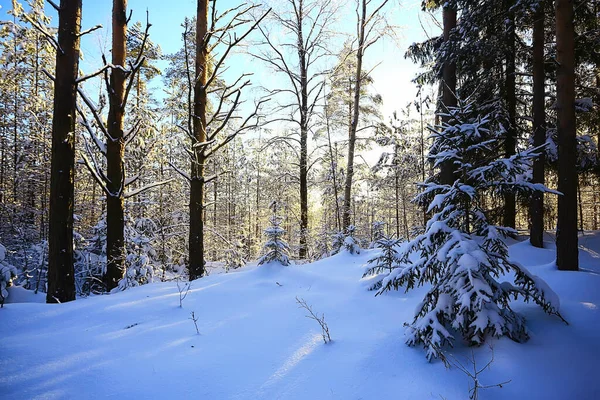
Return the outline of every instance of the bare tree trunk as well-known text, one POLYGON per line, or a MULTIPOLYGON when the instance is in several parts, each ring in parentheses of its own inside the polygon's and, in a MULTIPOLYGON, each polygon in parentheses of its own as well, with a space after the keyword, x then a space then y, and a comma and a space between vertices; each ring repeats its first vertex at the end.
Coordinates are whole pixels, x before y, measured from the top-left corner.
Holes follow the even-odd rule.
POLYGON ((558 170, 558 190, 564 195, 558 196, 558 219, 556 240, 557 250, 557 265, 559 270, 578 270, 577 203, 577 165, 575 100, 575 59, 574 48, 575 42, 573 0, 556 0, 555 6, 556 18, 557 66, 557 120, 559 165, 558 170))
POLYGON ((352 186, 354 170, 354 159, 356 135, 358 125, 360 105, 360 98, 362 75, 362 66, 365 41, 365 31, 367 12, 367 0, 361 0, 361 8, 359 20, 357 21, 358 27, 358 48, 356 54, 356 66, 352 110, 352 117, 349 132, 347 164, 344 191, 344 203, 343 226, 345 232, 350 224, 351 216, 351 204, 352 186))
MULTIPOLYGON (((516 126, 516 92, 515 39, 515 18, 514 13, 511 9, 515 0, 506 0, 505 8, 508 20, 507 35, 506 69, 505 84, 505 89, 506 103, 508 115, 508 124, 505 142, 505 155, 507 158, 515 154, 517 137, 516 126)), ((503 225, 507 227, 516 228, 516 201, 514 193, 506 193, 504 196, 503 225)))
POLYGON ((300 216, 299 259, 305 259, 307 254, 308 209, 308 141, 309 107, 308 86, 306 50, 305 48, 303 30, 303 12, 304 14, 303 0, 299 0, 298 7, 298 22, 297 27, 298 43, 297 47, 299 59, 300 73, 300 156, 299 164, 300 166, 300 216))
POLYGON ((51 174, 50 195, 48 287, 46 300, 48 303, 65 302, 75 300, 76 294, 74 277, 73 254, 73 219, 75 155, 75 124, 79 54, 79 38, 82 0, 61 0, 59 15, 58 42, 61 48, 57 50, 56 63, 56 73, 54 87, 54 107, 52 127, 51 174))
MULTIPOLYGON (((457 105, 456 90, 456 63, 453 61, 443 63, 442 72, 442 111, 447 111, 448 109, 457 105)), ((457 26, 457 14, 455 9, 448 6, 443 8, 443 32, 444 42, 449 42, 452 30, 457 26)), ((454 183, 455 174, 454 167, 451 162, 443 162, 440 168, 440 183, 450 185, 454 183)), ((442 123, 449 123, 449 117, 444 115, 442 118, 442 123)))
POLYGON ((327 97, 324 92, 323 99, 324 97, 324 108, 326 128, 327 130, 328 147, 331 160, 330 166, 332 175, 333 189, 335 203, 336 217, 335 221, 336 223, 336 229, 338 232, 341 228, 339 198, 337 183, 337 159, 334 153, 331 138, 331 130, 327 102, 327 97))
MULTIPOLYGON (((545 115, 545 79, 544 56, 544 1, 540 2, 534 15, 533 38, 533 115, 534 147, 542 146, 546 140, 545 115)), ((530 235, 530 242, 534 247, 543 248, 544 219, 544 194, 541 192, 535 192, 532 197, 530 207, 530 216, 531 220, 530 235)), ((534 161, 533 168, 533 183, 545 184, 545 150, 542 150, 539 157, 534 161)))
POLYGON ((125 259, 124 228, 124 185, 125 181, 124 160, 124 118, 125 108, 124 99, 126 74, 124 70, 127 66, 126 57, 127 15, 126 16, 127 0, 113 0, 112 21, 112 64, 116 67, 111 69, 110 79, 109 108, 107 123, 107 129, 109 136, 106 147, 107 173, 107 188, 109 193, 107 197, 107 212, 106 216, 107 230, 107 268, 105 276, 105 284, 108 291, 116 287, 124 275, 125 269, 124 263, 125 259))
POLYGON ((205 271, 204 258, 204 225, 203 216, 204 194, 204 173, 206 157, 206 109, 207 95, 206 91, 207 75, 207 48, 205 40, 208 29, 208 20, 209 0, 197 0, 196 48, 193 120, 193 145, 194 158, 191 165, 190 200, 189 265, 189 279, 193 280, 203 276, 205 271))

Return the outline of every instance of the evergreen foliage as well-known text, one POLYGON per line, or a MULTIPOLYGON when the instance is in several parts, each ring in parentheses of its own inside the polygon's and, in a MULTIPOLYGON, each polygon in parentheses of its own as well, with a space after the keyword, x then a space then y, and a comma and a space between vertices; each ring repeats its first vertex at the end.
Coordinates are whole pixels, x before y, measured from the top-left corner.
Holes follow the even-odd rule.
POLYGON ((261 265, 271 263, 278 263, 284 266, 290 265, 289 254, 289 246, 283 238, 285 231, 280 225, 281 225, 283 219, 277 215, 277 202, 272 202, 271 207, 273 213, 270 219, 271 226, 270 226, 264 231, 264 235, 268 238, 263 247, 264 255, 258 260, 258 265, 261 265))
POLYGON ((404 286, 406 290, 429 283, 431 288, 418 308, 414 319, 407 327, 407 345, 422 344, 426 350, 428 360, 442 356, 440 347, 453 344, 455 331, 471 345, 479 345, 489 336, 506 336, 521 343, 529 338, 524 318, 511 309, 510 298, 521 298, 525 301, 533 301, 550 314, 560 316, 558 298, 545 282, 530 273, 522 266, 509 260, 507 246, 502 238, 515 230, 490 224, 480 201, 483 194, 499 196, 507 192, 529 194, 535 191, 550 191, 542 185, 528 182, 528 174, 532 160, 540 149, 525 150, 508 158, 498 157, 501 132, 489 128, 492 123, 486 116, 482 118, 474 105, 459 102, 459 106, 449 110, 450 122, 431 129, 433 141, 429 156, 437 168, 442 162, 451 161, 455 168, 457 180, 451 185, 439 184, 439 174, 422 184, 422 191, 414 200, 422 206, 427 206, 432 215, 423 233, 406 244, 399 253, 397 266, 382 281, 379 293, 404 286), (498 280, 508 273, 514 273, 514 282, 498 280))
POLYGON ((355 237, 355 230, 356 230, 354 225, 349 225, 347 229, 343 244, 343 249, 350 254, 360 254, 361 249, 359 244, 355 237))
POLYGON ((332 242, 331 246, 332 250, 331 251, 331 255, 334 255, 340 252, 340 251, 344 245, 346 236, 342 231, 336 231, 332 236, 332 242))
POLYGON ((398 249, 402 242, 402 240, 387 236, 383 236, 375 242, 375 247, 381 251, 375 256, 367 261, 368 267, 363 275, 364 278, 369 277, 366 281, 369 290, 377 290, 381 289, 383 279, 394 269, 400 267, 400 259, 398 249))

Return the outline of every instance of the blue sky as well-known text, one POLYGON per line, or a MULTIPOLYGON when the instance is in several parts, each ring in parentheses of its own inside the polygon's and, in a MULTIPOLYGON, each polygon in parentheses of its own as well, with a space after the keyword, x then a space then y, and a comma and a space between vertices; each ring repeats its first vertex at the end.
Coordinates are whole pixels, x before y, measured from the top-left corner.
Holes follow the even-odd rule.
MULTIPOLYGON (((378 65, 373 72, 375 83, 375 90, 383 96, 384 104, 384 115, 388 116, 393 111, 400 108, 413 99, 416 90, 411 81, 417 71, 417 67, 403 57, 406 48, 412 43, 427 38, 422 26, 432 32, 436 30, 429 17, 420 12, 420 0, 391 1, 386 14, 391 23, 398 26, 398 35, 399 39, 396 43, 386 38, 368 50, 365 61, 368 68, 378 65)), ((165 54, 177 51, 182 46, 180 25, 186 16, 191 17, 195 14, 196 0, 129 0, 128 8, 133 11, 132 20, 146 21, 145 11, 149 10, 152 27, 150 31, 151 39, 160 46, 165 54)), ((103 25, 103 29, 85 37, 81 44, 84 57, 81 67, 85 72, 89 72, 103 65, 100 58, 101 51, 108 52, 110 45, 110 23, 112 2, 108 0, 83 0, 83 30, 98 24, 103 25)), ((258 85, 273 78, 271 72, 250 61, 246 55, 237 54, 231 63, 233 72, 246 68, 254 71, 253 84, 258 85)), ((341 10, 339 29, 349 32, 354 30, 353 1, 349 0, 341 10)), ((6 11, 11 8, 11 0, 0 0, 0 18, 7 19, 6 11)), ((221 10, 240 4, 235 0, 219 0, 216 5, 221 10)), ((47 6, 47 14, 51 16, 55 26, 57 16, 55 10, 47 6)))

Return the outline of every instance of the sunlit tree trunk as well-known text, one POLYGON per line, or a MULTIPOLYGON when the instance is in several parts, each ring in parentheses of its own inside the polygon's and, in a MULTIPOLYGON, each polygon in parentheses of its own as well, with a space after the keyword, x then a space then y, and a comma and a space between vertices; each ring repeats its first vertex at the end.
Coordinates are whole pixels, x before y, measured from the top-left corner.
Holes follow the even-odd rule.
POLYGON ((73 258, 73 212, 74 196, 75 134, 78 67, 79 63, 79 36, 81 21, 82 0, 62 0, 60 4, 58 38, 60 47, 57 51, 54 90, 54 105, 52 129, 49 230, 48 288, 46 300, 48 303, 65 302, 75 300, 76 293, 75 288, 73 258))
POLYGON ((127 0, 113 0, 112 21, 112 66, 110 77, 109 110, 107 122, 107 130, 109 135, 106 148, 107 176, 108 180, 106 186, 109 193, 107 197, 107 243, 106 247, 107 257, 107 268, 105 276, 106 289, 110 290, 116 287, 119 281, 123 277, 125 268, 124 263, 125 259, 124 236, 124 185, 125 181, 124 162, 124 101, 126 74, 124 70, 127 66, 126 57, 127 15, 126 16, 127 0))
POLYGON ((208 28, 208 18, 209 0, 198 0, 197 5, 196 48, 193 117, 193 159, 191 164, 190 185, 190 202, 189 206, 190 212, 189 253, 189 276, 190 280, 196 279, 204 275, 204 223, 203 218, 204 196, 204 174, 206 158, 206 109, 207 95, 206 91, 207 75, 207 48, 205 42, 205 38, 208 28))

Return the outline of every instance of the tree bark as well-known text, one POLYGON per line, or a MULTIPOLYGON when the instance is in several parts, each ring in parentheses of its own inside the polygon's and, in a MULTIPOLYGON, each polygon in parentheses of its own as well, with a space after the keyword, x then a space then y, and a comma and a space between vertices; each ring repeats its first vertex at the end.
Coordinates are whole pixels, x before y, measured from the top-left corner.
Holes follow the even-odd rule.
POLYGON ((124 162, 124 122, 125 106, 124 101, 126 74, 124 70, 126 68, 127 0, 113 0, 112 21, 112 63, 115 67, 111 69, 110 79, 109 110, 107 121, 107 129, 109 136, 107 140, 107 188, 109 193, 107 197, 107 212, 106 216, 107 230, 107 268, 105 276, 106 289, 110 291, 118 285, 119 280, 123 278, 125 272, 124 215, 124 183, 125 179, 124 162))
MULTIPOLYGON (((544 1, 540 2, 534 15, 533 36, 533 115, 534 147, 542 146, 546 140, 545 115, 545 79, 544 56, 544 1)), ((534 247, 543 248, 544 218, 544 194, 541 192, 535 192, 532 197, 530 207, 531 228, 530 229, 530 242, 534 247)), ((545 184, 545 150, 542 150, 539 157, 534 161, 533 168, 533 183, 545 184)))
MULTIPOLYGON (((505 156, 508 158, 515 154, 517 137, 516 126, 516 92, 515 39, 515 18, 514 13, 511 9, 515 0, 506 0, 505 8, 507 13, 508 20, 507 33, 506 71, 505 82, 505 97, 508 116, 508 123, 505 142, 505 156)), ((514 193, 504 193, 503 225, 507 227, 516 228, 516 201, 514 193)))
POLYGON ((360 96, 362 76, 362 67, 365 39, 365 30, 367 14, 367 0, 361 0, 361 11, 359 20, 357 21, 359 34, 358 41, 358 48, 356 54, 356 66, 354 88, 352 110, 352 117, 350 125, 349 134, 347 164, 344 191, 343 230, 346 231, 351 222, 351 202, 352 188, 354 169, 354 159, 356 135, 358 125, 360 105, 360 96))
POLYGON ((298 21, 297 25, 298 29, 297 33, 298 37, 298 51, 300 71, 300 158, 299 162, 300 170, 300 216, 299 259, 305 259, 307 254, 308 209, 308 135, 309 113, 308 79, 307 72, 308 66, 303 31, 303 20, 304 8, 303 0, 300 0, 298 4, 298 11, 297 15, 298 21))
POLYGON ((74 196, 75 134, 78 64, 79 66, 79 40, 82 0, 61 0, 59 15, 58 42, 60 46, 56 56, 56 70, 54 88, 54 105, 52 127, 51 171, 49 226, 49 246, 48 287, 46 299, 48 303, 65 302, 75 300, 76 294, 74 277, 73 254, 73 214, 74 196))
POLYGON ((578 270, 577 202, 577 163, 575 102, 575 80, 574 23, 573 0, 556 0, 555 6, 556 20, 557 64, 557 103, 558 159, 558 189, 562 194, 558 199, 558 219, 556 240, 557 250, 557 258, 556 262, 559 270, 578 270))
MULTIPOLYGON (((453 60, 447 61, 443 64, 442 71, 442 111, 446 113, 448 109, 457 105, 456 90, 456 64, 453 60)), ((457 14, 455 9, 447 6, 443 8, 443 37, 445 43, 449 42, 451 33, 457 24, 457 14)), ((455 178, 455 172, 452 162, 443 162, 440 168, 440 184, 453 185, 455 178)), ((442 116, 442 124, 449 123, 450 119, 447 115, 442 116)))
POLYGON ((205 40, 208 29, 208 20, 209 0, 197 0, 196 49, 193 118, 193 148, 194 158, 191 164, 190 205, 189 260, 189 279, 194 280, 204 275, 204 223, 203 219, 204 197, 204 173, 206 158, 206 145, 201 145, 207 142, 206 127, 206 118, 207 94, 206 90, 207 76, 207 48, 205 40))

